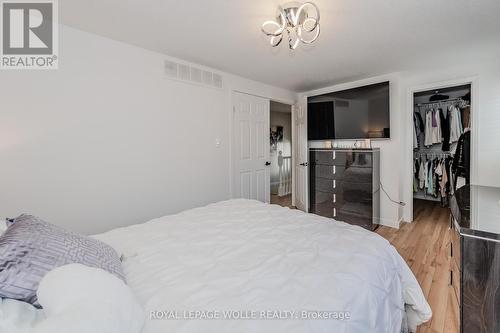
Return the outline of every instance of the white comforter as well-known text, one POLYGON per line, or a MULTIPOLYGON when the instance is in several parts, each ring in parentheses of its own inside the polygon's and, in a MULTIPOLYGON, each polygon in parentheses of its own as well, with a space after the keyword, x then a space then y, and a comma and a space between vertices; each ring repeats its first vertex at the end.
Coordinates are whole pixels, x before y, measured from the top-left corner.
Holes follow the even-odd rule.
POLYGON ((147 317, 142 333, 225 332, 267 332, 400 333, 406 302, 410 326, 414 326, 430 319, 431 311, 413 274, 394 248, 379 235, 354 226, 294 210, 247 200, 231 200, 156 219, 146 223, 119 229, 95 236, 111 245, 119 252, 125 255, 124 268, 128 283, 143 306, 147 317), (222 316, 243 314, 252 319, 240 320, 184 319, 217 315, 222 316), (329 319, 301 319, 303 314, 330 314, 329 319), (282 317, 273 320, 274 315, 282 317), (336 316, 344 316, 343 321, 336 316), (182 311, 200 311, 192 313, 182 311))

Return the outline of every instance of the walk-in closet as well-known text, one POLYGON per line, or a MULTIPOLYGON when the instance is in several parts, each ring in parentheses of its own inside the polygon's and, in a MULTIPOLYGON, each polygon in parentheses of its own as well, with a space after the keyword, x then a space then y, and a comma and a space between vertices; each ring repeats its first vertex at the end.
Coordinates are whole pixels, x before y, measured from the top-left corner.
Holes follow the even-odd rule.
POLYGON ((437 206, 448 207, 449 198, 456 189, 470 182, 470 164, 471 140, 470 133, 472 113, 471 104, 471 84, 457 86, 414 93, 413 128, 413 193, 414 201, 414 206, 424 208, 431 208, 437 206))

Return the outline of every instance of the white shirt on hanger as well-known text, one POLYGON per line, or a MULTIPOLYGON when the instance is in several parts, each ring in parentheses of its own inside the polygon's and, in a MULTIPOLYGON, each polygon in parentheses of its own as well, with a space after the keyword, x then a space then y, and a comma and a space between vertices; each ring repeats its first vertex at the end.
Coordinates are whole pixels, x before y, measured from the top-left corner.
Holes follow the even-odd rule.
POLYGON ((457 107, 453 105, 449 107, 450 125, 450 143, 452 143, 458 141, 462 133, 462 127, 461 129, 459 110, 457 107))
POLYGON ((429 110, 428 109, 425 113, 425 134, 424 145, 426 146, 430 146, 433 144, 432 135, 432 112, 429 110))

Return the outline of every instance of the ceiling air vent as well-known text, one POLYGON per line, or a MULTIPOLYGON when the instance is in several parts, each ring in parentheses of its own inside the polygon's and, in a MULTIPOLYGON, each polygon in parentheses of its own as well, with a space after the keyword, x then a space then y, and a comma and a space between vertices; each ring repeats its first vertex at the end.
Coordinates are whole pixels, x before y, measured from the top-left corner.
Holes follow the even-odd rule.
POLYGON ((222 76, 218 74, 215 74, 214 72, 213 77, 213 86, 217 87, 218 88, 222 88, 222 76))
POLYGON ((177 78, 178 76, 178 64, 174 62, 169 61, 165 61, 165 66, 164 64, 165 71, 165 75, 170 78, 177 78))
POLYGON ((191 77, 190 77, 192 81, 198 83, 202 83, 202 72, 201 70, 197 68, 191 67, 191 77))
POLYGON ((204 70, 196 67, 178 63, 169 60, 165 60, 164 65, 164 73, 166 78, 176 79, 182 81, 194 83, 205 86, 213 87, 221 89, 223 86, 223 77, 219 74, 214 73, 210 71, 204 70))
POLYGON ((202 76, 203 84, 208 85, 213 85, 213 73, 208 71, 203 71, 202 76))
POLYGON ((183 80, 190 80, 190 67, 186 65, 181 65, 183 64, 179 65, 179 75, 178 77, 183 80))

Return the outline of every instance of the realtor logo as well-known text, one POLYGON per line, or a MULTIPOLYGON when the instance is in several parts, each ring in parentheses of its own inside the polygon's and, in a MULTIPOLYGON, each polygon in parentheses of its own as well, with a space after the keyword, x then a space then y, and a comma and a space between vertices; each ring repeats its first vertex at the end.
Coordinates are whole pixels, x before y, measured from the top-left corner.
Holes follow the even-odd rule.
POLYGON ((0 69, 57 69, 58 63, 58 57, 57 53, 58 47, 58 26, 57 3, 53 0, 34 0, 27 2, 16 0, 4 0, 0 2, 1 6, 1 18, 2 22, 1 27, 1 50, 0 69))

